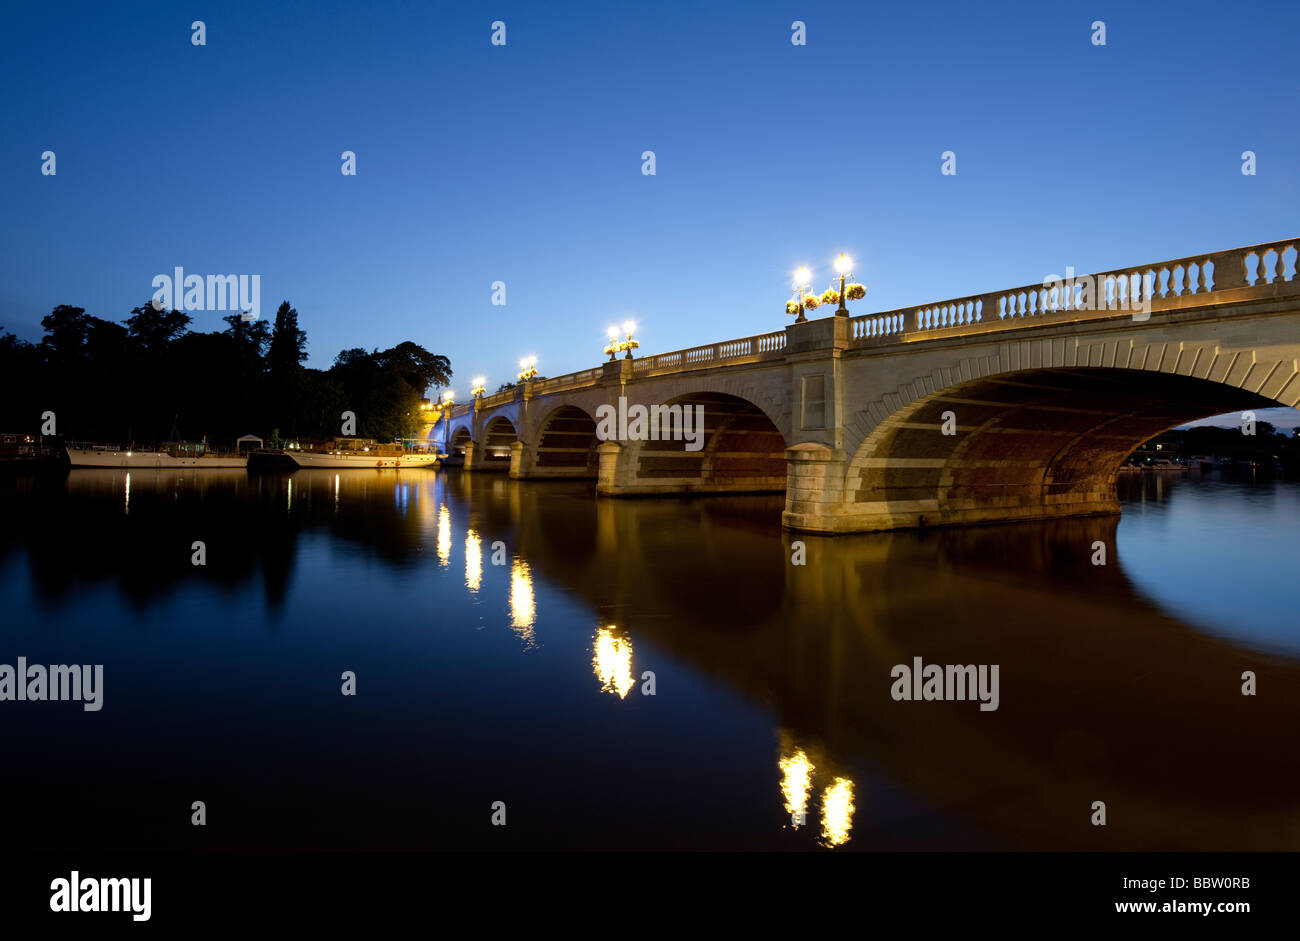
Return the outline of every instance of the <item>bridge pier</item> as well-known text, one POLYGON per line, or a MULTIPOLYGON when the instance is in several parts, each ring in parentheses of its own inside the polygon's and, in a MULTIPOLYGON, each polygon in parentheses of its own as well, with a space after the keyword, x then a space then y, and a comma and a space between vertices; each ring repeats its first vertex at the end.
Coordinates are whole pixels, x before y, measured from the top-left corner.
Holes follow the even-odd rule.
POLYGON ((475 441, 471 440, 465 446, 463 454, 463 460, 460 468, 466 471, 471 471, 477 469, 476 458, 481 461, 481 449, 475 441))
POLYGON ((517 440, 511 443, 510 448, 509 477, 513 479, 525 479, 531 476, 531 464, 533 463, 528 454, 528 450, 522 441, 517 440))
POLYGON ((636 492, 636 460, 634 455, 635 447, 629 443, 622 443, 615 441, 604 441, 597 446, 598 464, 598 473, 596 490, 598 495, 607 496, 627 495, 636 492))
POLYGON ((800 531, 829 533, 849 531, 848 505, 845 501, 844 486, 848 455, 821 444, 809 442, 795 445, 785 451, 787 466, 786 508, 781 518, 784 528, 800 531))

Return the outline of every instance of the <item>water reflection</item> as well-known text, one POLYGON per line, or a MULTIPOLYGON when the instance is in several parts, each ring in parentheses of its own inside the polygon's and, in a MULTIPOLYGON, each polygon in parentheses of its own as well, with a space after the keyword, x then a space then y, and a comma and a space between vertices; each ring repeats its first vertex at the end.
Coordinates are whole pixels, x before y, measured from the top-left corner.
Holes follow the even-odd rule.
POLYGON ((853 804, 853 788, 851 780, 837 776, 831 786, 824 791, 822 801, 821 836, 825 846, 833 847, 847 843, 852 827, 853 815, 856 809, 853 804))
POLYGON ((782 774, 780 786, 784 801, 784 808, 790 819, 790 825, 796 829, 804 824, 808 805, 808 800, 812 785, 812 773, 815 769, 804 752, 800 750, 794 754, 780 759, 778 764, 782 774))
POLYGON ((465 580, 467 588, 472 592, 477 592, 480 588, 482 576, 482 557, 480 541, 476 532, 471 528, 466 534, 465 555, 466 569, 465 580))
POLYGON ((444 505, 439 508, 437 536, 437 553, 440 564, 444 566, 448 565, 450 561, 452 539, 451 534, 451 522, 449 508, 444 505))
POLYGON ((635 684, 632 672, 632 647, 629 639, 614 636, 615 627, 611 625, 597 630, 593 645, 593 668, 597 678, 601 683, 601 691, 616 694, 620 699, 624 698, 635 684))
POLYGON ((512 627, 524 642, 525 649, 535 645, 533 626, 536 615, 533 587, 532 572, 527 562, 517 556, 512 560, 509 599, 512 627))
MULTIPOLYGON (((330 475, 88 470, 62 477, 0 480, 0 571, 21 637, 110 637, 126 656, 147 660, 161 639, 201 637, 201 653, 168 647, 169 663, 193 659, 203 699, 224 696, 212 673, 254 689, 279 637, 299 645, 287 672, 315 662, 314 646, 340 635, 346 663, 363 653, 385 677, 418 662, 449 692, 432 715, 417 712, 429 676, 411 678, 411 727, 359 766, 349 786, 374 789, 374 765, 414 748, 462 748, 458 760, 520 787, 547 770, 547 807, 567 792, 581 805, 595 784, 565 769, 588 767, 594 741, 631 768, 650 744, 676 755, 682 736, 699 736, 680 781, 622 775, 617 830, 629 839, 710 845, 699 828, 637 830, 637 807, 696 808, 700 781, 728 781, 726 813, 744 820, 750 845, 785 846, 793 838, 846 849, 995 848, 1300 849, 1300 757, 1287 744, 1300 716, 1300 664, 1263 623, 1295 624, 1273 594, 1256 589, 1232 596, 1233 635, 1197 619, 1211 597, 1260 580, 1287 585, 1294 570, 1294 536, 1284 512, 1300 491, 1281 482, 1239 493, 1156 479, 1133 483, 1125 518, 819 539, 781 533, 779 496, 640 501, 596 500, 585 482, 520 483, 499 476, 382 471, 330 475), (890 668, 918 656, 927 663, 1000 664, 1003 696, 994 713, 964 702, 893 702, 890 668), (1077 822, 1099 793, 1125 808, 1125 825, 1100 833, 1077 822), (635 661, 675 691, 647 708, 633 690, 635 661), (600 690, 624 702, 617 710, 590 711, 593 673, 600 690), (483 543, 505 545, 510 566, 483 565, 483 543), (485 626, 483 646, 459 646, 469 617, 485 626), (1254 671, 1268 696, 1242 697, 1239 677, 1254 671), (533 687, 547 698, 519 707, 506 691, 533 687), (546 649, 519 659, 491 659, 535 647, 544 616, 546 649), (131 613, 117 631, 101 625, 123 600, 131 613), (353 611, 413 611, 389 625, 353 611), (807 566, 789 566, 793 538, 806 542, 807 566), (1091 546, 1100 539, 1111 549, 1106 567, 1091 564, 1091 546), (189 564, 194 539, 207 542, 208 566, 189 564), (816 837, 788 815, 821 813, 816 837), (451 568, 453 544, 464 538, 465 569, 451 568), (263 600, 249 605, 249 587, 261 583, 263 600), (219 614, 240 603, 242 621, 219 614), (870 815, 855 808, 870 792, 870 815)), ((472 805, 478 793, 456 794, 401 765, 438 806, 472 805)), ((266 746, 268 762, 291 741, 319 741, 317 712, 266 746)), ((601 833, 585 830, 578 845, 600 845, 601 833)))

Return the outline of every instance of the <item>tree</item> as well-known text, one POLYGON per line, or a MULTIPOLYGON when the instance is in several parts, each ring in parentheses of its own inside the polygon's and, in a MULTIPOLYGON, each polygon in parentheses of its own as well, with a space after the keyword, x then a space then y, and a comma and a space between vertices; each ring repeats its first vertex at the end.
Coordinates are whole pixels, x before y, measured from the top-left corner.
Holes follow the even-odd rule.
POLYGON ((419 402, 430 385, 447 385, 453 375, 449 361, 445 356, 432 354, 417 344, 407 341, 387 350, 368 353, 359 347, 341 351, 326 376, 335 381, 342 394, 343 406, 357 414, 359 433, 365 436, 386 439, 401 437, 411 431, 412 416, 418 414, 419 402))
POLYGON ((395 374, 422 397, 430 385, 446 386, 451 381, 452 371, 447 357, 433 354, 411 341, 406 341, 378 355, 384 367, 395 374))
POLYGON ((269 344, 268 367, 273 378, 286 379, 297 372, 307 357, 306 346, 307 335, 298 326, 298 312, 285 300, 277 310, 269 344))
POLYGON ((161 354, 186 331, 191 321, 188 315, 178 310, 165 311, 156 309, 150 303, 133 309, 130 316, 126 321, 128 338, 143 352, 152 356, 161 354))
POLYGON ((70 364, 83 358, 91 317, 85 313, 85 308, 58 305, 40 321, 45 334, 40 343, 43 354, 47 360, 61 364, 70 364))
POLYGON ((221 319, 228 325, 224 333, 229 336, 241 347, 254 354, 259 360, 266 356, 271 340, 270 326, 263 320, 259 319, 248 321, 244 320, 242 314, 234 313, 221 319))

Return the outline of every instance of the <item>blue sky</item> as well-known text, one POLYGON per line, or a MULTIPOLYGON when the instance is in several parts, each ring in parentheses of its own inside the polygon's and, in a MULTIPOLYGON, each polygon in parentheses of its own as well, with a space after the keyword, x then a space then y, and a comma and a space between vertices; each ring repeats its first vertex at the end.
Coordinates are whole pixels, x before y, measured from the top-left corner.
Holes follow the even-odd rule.
MULTIPOLYGON (((286 297, 298 308, 314 366, 327 367, 342 347, 385 348, 408 338, 451 358, 461 396, 477 373, 494 386, 514 377, 520 355, 535 354, 546 376, 597 364, 607 324, 635 317, 645 353, 782 329, 791 269, 807 262, 824 288, 834 254, 848 250, 868 291, 859 313, 1035 282, 1066 267, 1094 271, 1293 236, 1300 217, 1297 6, 1279 3, 1240 8, 1204 3, 861 4, 795 0, 700 4, 659 0, 645 3, 9 5, 0 21, 4 105, 0 325, 34 340, 40 317, 62 302, 117 321, 152 295, 151 278, 168 272, 261 274, 263 317, 286 297), (42 151, 57 153, 57 177, 40 175, 42 151), (190 22, 206 22, 207 46, 192 46, 190 22), (792 21, 807 23, 807 46, 790 44, 792 21), (357 153, 357 176, 340 174, 342 151, 357 153), (940 175, 943 151, 957 153, 957 176, 940 175), (1239 172, 1245 149, 1257 152, 1257 176, 1239 172), (506 46, 490 45, 492 21, 506 22, 506 46), (1105 21, 1107 45, 1091 45, 1092 21, 1105 21), (506 307, 492 306, 492 282, 506 282, 506 307), (643 150, 656 152, 656 176, 641 174, 643 150)), ((217 329, 221 313, 195 313, 194 329, 217 329)))

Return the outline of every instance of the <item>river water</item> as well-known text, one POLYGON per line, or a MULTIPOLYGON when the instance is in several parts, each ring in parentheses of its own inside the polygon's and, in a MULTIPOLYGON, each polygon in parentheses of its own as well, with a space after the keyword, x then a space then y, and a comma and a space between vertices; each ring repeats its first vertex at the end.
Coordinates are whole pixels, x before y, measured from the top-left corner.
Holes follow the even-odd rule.
POLYGON ((104 664, 103 709, 90 713, 74 702, 0 702, 9 837, 76 849, 478 849, 511 848, 893 850, 938 849, 1300 849, 1300 763, 1293 741, 1300 719, 1300 624, 1295 613, 1300 485, 1260 477, 1122 478, 1123 517, 828 538, 783 533, 780 495, 598 501, 589 482, 515 482, 500 475, 410 471, 197 472, 74 470, 66 476, 0 477, 0 664, 104 664), (892 668, 922 663, 998 665, 998 709, 981 710, 977 701, 895 701, 892 668), (205 803, 206 826, 191 826, 194 801, 205 803), (1244 672, 1254 673, 1258 695, 1242 695, 1244 672), (1093 826, 1094 802, 1105 803, 1106 826, 1093 826), (355 695, 343 695, 345 670, 355 675, 355 695))

